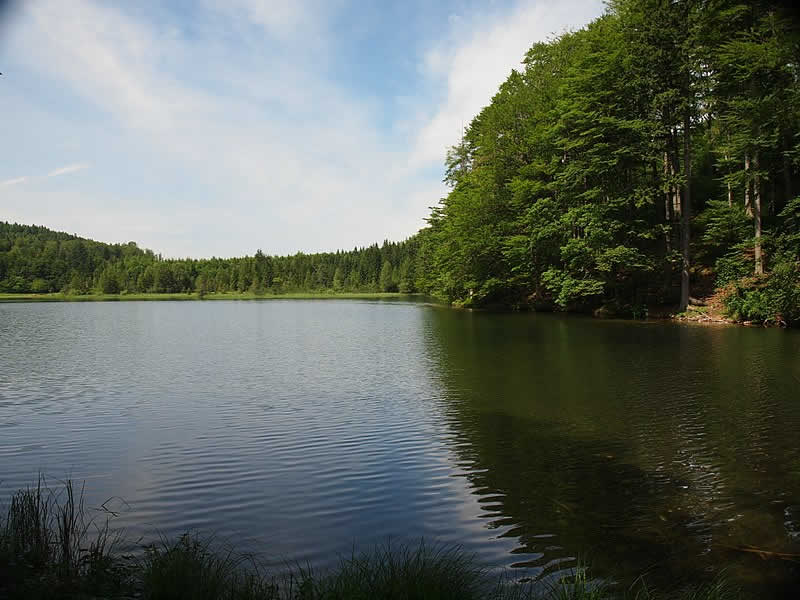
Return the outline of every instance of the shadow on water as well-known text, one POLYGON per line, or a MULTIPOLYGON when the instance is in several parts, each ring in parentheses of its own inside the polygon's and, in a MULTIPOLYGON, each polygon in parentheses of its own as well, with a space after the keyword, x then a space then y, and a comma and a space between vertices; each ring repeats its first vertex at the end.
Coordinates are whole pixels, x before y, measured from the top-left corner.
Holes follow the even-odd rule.
POLYGON ((800 554, 800 449, 797 445, 800 411, 795 392, 800 370, 800 335, 730 328, 708 329, 658 324, 603 322, 546 315, 492 315, 432 309, 427 324, 428 351, 448 396, 444 416, 455 433, 450 446, 479 500, 487 528, 518 542, 508 563, 524 576, 555 576, 581 556, 591 562, 595 574, 628 584, 644 573, 649 584, 668 589, 708 580, 724 568, 734 581, 764 597, 788 597, 800 581, 797 563, 761 552, 800 554))

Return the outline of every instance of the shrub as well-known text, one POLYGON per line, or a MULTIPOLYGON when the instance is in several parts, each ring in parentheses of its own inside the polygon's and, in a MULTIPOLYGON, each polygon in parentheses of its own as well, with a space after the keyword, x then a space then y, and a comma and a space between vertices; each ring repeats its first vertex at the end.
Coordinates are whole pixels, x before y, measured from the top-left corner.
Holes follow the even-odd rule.
POLYGON ((752 273, 753 269, 753 263, 751 259, 738 253, 728 255, 718 259, 715 264, 716 282, 716 287, 723 287, 733 282, 739 281, 752 273))
POLYGON ((52 290, 49 282, 42 278, 37 278, 32 281, 31 286, 31 290, 35 293, 46 293, 52 290))
POLYGON ((791 263, 781 263, 768 275, 762 278, 740 280, 735 286, 733 291, 725 300, 726 313, 737 320, 777 324, 787 326, 800 323, 800 265, 791 263))

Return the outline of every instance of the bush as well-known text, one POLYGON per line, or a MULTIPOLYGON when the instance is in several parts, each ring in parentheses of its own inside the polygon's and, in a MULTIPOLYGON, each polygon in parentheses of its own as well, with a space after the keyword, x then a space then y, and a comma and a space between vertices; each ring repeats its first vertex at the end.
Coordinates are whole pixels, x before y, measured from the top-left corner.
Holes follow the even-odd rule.
POLYGON ((29 282, 22 277, 16 275, 14 276, 10 276, 5 280, 0 281, 0 292, 15 293, 23 293, 28 292, 30 287, 29 282))
POLYGON ((117 272, 112 267, 108 267, 100 274, 99 283, 100 291, 104 294, 119 294, 121 290, 121 286, 117 272))
POLYGON ((796 263, 783 263, 776 266, 770 274, 763 278, 742 280, 736 284, 734 290, 725 300, 726 313, 733 318, 740 321, 753 321, 767 324, 772 323, 786 326, 800 324, 800 266, 796 263))
POLYGON ((733 254, 717 259, 715 264, 716 282, 716 287, 723 287, 729 284, 740 280, 753 273, 753 261, 749 258, 740 254, 733 254))
POLYGON ((42 278, 37 278, 32 281, 31 286, 31 290, 35 293, 46 293, 51 291, 51 287, 48 281, 42 278))

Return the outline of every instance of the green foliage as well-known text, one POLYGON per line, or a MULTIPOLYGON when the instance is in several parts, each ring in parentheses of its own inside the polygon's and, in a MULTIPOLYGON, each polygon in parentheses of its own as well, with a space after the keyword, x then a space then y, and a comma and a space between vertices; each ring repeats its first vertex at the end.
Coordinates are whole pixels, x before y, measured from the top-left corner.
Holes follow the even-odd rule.
POLYGON ((383 262, 379 278, 379 283, 381 291, 386 292, 392 292, 397 291, 397 282, 394 277, 392 265, 388 260, 383 262))
POLYGON ((337 267, 335 270, 332 285, 334 292, 340 292, 344 290, 344 283, 345 279, 341 267, 337 267))
POLYGON ((548 584, 547 596, 548 600, 611 600, 615 596, 614 592, 608 585, 601 581, 596 581, 589 577, 587 568, 580 565, 571 570, 570 574, 548 584))
POLYGON ((796 197, 790 201, 778 216, 782 220, 779 229, 776 241, 776 248, 780 258, 788 262, 796 261, 800 260, 800 197, 796 197))
POLYGON ((34 293, 46 293, 50 291, 50 285, 47 280, 39 277, 34 279, 31 283, 31 291, 34 293))
POLYGON ((108 519, 101 523, 88 518, 83 501, 83 489, 77 492, 69 479, 59 488, 48 488, 41 478, 35 487, 19 491, 13 495, 5 517, 0 519, 0 596, 11 600, 20 599, 80 598, 121 593, 129 584, 129 565, 115 554, 119 536, 111 532, 108 519))
POLYGON ((750 274, 752 270, 752 264, 750 259, 741 253, 735 253, 718 259, 715 264, 716 280, 717 287, 724 287, 731 283, 736 282, 750 274))
POLYGON ((603 293, 603 282, 595 279, 576 279, 564 272, 556 269, 550 269, 542 274, 542 283, 555 297, 556 304, 563 308, 580 304, 594 297, 600 297, 603 293))
POLYGON ((733 292, 725 298, 725 304, 728 314, 738 320, 789 326, 800 324, 800 263, 780 263, 766 278, 743 280, 736 284, 733 292))
POLYGON ((45 293, 60 290, 73 294, 85 294, 91 290, 110 295, 125 293, 197 293, 201 296, 234 291, 259 295, 306 292, 359 292, 396 291, 402 286, 404 293, 417 292, 414 276, 419 243, 416 237, 400 243, 386 242, 358 249, 308 255, 302 253, 283 257, 267 256, 259 250, 252 256, 227 259, 183 260, 165 259, 148 250, 141 250, 135 244, 109 245, 34 226, 27 226, 0 222, 0 293, 45 293))
POLYGON ((98 282, 100 291, 105 294, 119 294, 121 290, 120 279, 117 269, 111 265, 107 265, 101 273, 98 282))
POLYGON ((742 205, 737 203, 730 205, 725 200, 711 200, 704 211, 696 218, 695 223, 703 232, 698 244, 698 253, 709 260, 723 255, 738 246, 750 241, 752 234, 752 225, 742 205))
POLYGON ((513 71, 489 103, 466 128, 461 142, 448 152, 446 181, 452 190, 433 210, 418 255, 425 274, 420 287, 451 302, 476 305, 498 303, 582 310, 613 305, 627 312, 646 313, 648 304, 677 302, 683 237, 691 241, 685 248, 695 282, 703 284, 715 275, 722 285, 754 272, 754 247, 763 250, 766 269, 780 270, 780 265, 797 260, 800 249, 800 205, 791 193, 799 184, 800 142, 798 30, 778 5, 766 3, 758 9, 729 0, 716 3, 664 2, 657 0, 614 0, 605 15, 581 29, 535 45, 527 52, 521 72, 513 71))
POLYGON ((355 554, 342 561, 332 573, 316 577, 310 572, 300 572, 302 584, 297 597, 302 600, 370 600, 376 598, 395 598, 399 600, 429 599, 436 600, 465 600, 483 598, 500 598, 498 587, 494 589, 486 570, 479 566, 473 557, 456 548, 441 546, 430 546, 423 543, 416 547, 386 544, 376 547, 371 553, 355 554))
POLYGON ((259 577, 255 568, 248 569, 247 558, 229 549, 212 548, 212 541, 186 534, 173 542, 166 540, 145 547, 144 556, 139 566, 140 585, 144 593, 142 597, 147 600, 266 600, 278 597, 277 588, 270 582, 259 577))

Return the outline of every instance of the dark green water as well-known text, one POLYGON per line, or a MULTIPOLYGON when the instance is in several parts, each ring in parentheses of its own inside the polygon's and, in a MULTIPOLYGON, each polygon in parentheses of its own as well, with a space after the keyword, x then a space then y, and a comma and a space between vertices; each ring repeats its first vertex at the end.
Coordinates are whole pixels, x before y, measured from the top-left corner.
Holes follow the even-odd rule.
POLYGON ((279 563, 286 559, 330 566, 340 555, 388 539, 432 539, 461 544, 488 564, 511 568, 517 577, 554 577, 584 557, 592 562, 594 575, 625 583, 644 573, 654 585, 669 587, 710 578, 724 566, 730 577, 766 598, 793 597, 800 573, 791 556, 763 558, 747 548, 800 555, 800 334, 776 330, 605 321, 549 315, 471 313, 409 303, 349 301, 271 301, 198 303, 0 304, 0 495, 33 481, 37 473, 85 480, 90 503, 121 495, 119 523, 134 537, 196 529, 212 531, 279 563))

